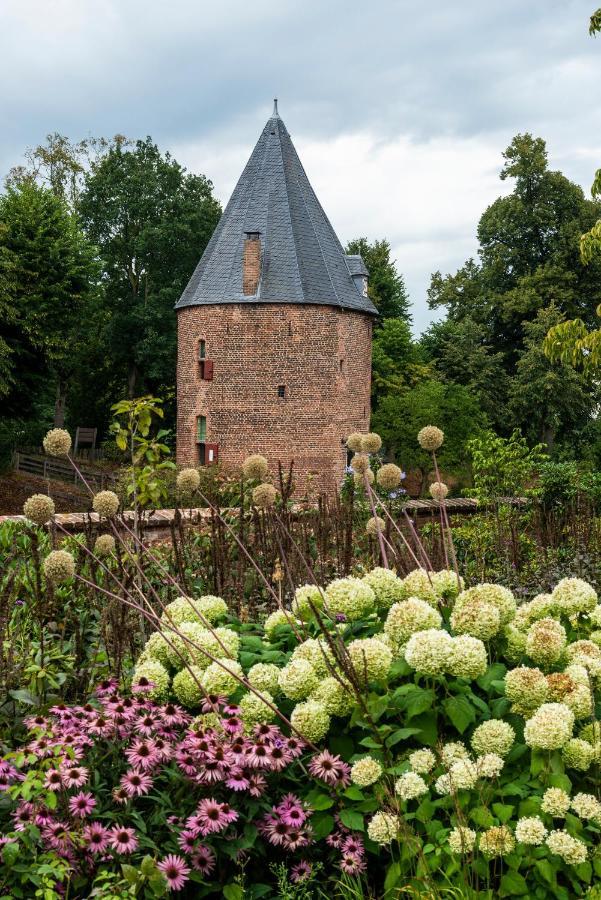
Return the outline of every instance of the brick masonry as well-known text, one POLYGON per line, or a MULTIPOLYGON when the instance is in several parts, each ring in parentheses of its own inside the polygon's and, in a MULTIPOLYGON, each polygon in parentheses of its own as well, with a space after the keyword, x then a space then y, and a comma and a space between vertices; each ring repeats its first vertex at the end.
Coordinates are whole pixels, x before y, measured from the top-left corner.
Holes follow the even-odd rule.
POLYGON ((372 316, 329 306, 255 303, 188 306, 178 310, 178 367, 177 460, 179 465, 199 465, 196 416, 206 416, 206 442, 219 444, 219 462, 225 466, 237 467, 250 452, 264 453, 274 474, 279 460, 286 466, 294 459, 298 495, 306 492, 310 484, 322 490, 336 491, 343 476, 347 453, 342 442, 351 431, 368 431, 370 412, 371 342, 372 316), (198 341, 205 340, 206 358, 214 363, 213 380, 202 380, 198 358, 198 341), (285 397, 278 397, 279 386, 284 386, 285 397))

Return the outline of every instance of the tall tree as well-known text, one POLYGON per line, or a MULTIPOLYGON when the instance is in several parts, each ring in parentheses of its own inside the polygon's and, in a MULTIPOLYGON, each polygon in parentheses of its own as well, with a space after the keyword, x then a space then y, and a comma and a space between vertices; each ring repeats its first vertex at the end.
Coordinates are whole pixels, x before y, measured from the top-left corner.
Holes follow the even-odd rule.
POLYGON ((204 176, 188 174, 168 153, 163 155, 149 137, 131 148, 117 144, 91 166, 79 204, 83 224, 90 238, 98 246, 104 270, 105 318, 100 340, 132 397, 144 389, 159 393, 174 385, 176 352, 176 328, 173 307, 211 236, 222 210, 212 194, 212 184, 204 176))
POLYGON ((408 322, 411 321, 409 297, 407 293, 402 275, 397 271, 396 264, 390 257, 391 247, 387 240, 375 240, 372 244, 362 237, 350 241, 345 251, 349 254, 361 254, 369 272, 368 295, 378 310, 381 321, 390 318, 401 318, 408 322))
POLYGON ((80 332, 82 312, 98 276, 93 250, 66 205, 49 190, 27 178, 0 198, 0 252, 10 261, 8 270, 13 283, 11 314, 5 321, 13 361, 19 372, 19 383, 10 401, 17 412, 22 412, 22 394, 28 378, 36 373, 54 384, 56 392, 54 425, 63 425, 67 387, 73 369, 80 332))

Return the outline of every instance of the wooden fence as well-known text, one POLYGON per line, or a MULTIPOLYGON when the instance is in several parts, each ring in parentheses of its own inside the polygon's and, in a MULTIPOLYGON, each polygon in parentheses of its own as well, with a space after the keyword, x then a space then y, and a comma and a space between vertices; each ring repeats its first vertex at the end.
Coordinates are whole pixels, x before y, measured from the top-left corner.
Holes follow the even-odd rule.
POLYGON ((84 480, 96 491, 114 487, 117 478, 113 473, 78 465, 82 477, 76 472, 71 463, 60 459, 26 453, 15 452, 15 471, 35 475, 47 479, 85 486, 84 480))

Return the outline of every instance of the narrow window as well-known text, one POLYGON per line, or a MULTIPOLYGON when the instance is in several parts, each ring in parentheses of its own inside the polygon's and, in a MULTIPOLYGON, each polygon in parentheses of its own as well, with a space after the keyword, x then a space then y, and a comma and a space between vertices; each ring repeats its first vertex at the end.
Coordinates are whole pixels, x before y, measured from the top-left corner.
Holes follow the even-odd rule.
POLYGON ((198 341, 198 357, 199 361, 203 361, 206 357, 206 341, 202 339, 198 341))
POLYGON ((344 359, 341 358, 339 362, 339 366, 341 374, 344 370, 344 359))
POLYGON ((285 385, 279 385, 277 389, 277 394, 279 398, 285 398, 286 394, 286 389, 285 385))
POLYGON ((206 440, 206 416, 201 415, 197 417, 197 443, 204 443, 206 440))

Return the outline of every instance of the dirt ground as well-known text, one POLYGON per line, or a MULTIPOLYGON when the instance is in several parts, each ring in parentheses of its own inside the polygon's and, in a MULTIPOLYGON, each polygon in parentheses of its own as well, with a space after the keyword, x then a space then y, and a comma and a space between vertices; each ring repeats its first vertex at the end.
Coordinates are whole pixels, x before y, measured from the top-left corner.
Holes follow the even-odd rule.
POLYGON ((78 488, 61 482, 49 480, 29 474, 12 472, 4 475, 0 475, 0 515, 15 515, 22 514, 22 508, 26 499, 34 493, 40 493, 49 494, 54 500, 57 512, 84 512, 89 510, 91 505, 88 495, 78 488))

